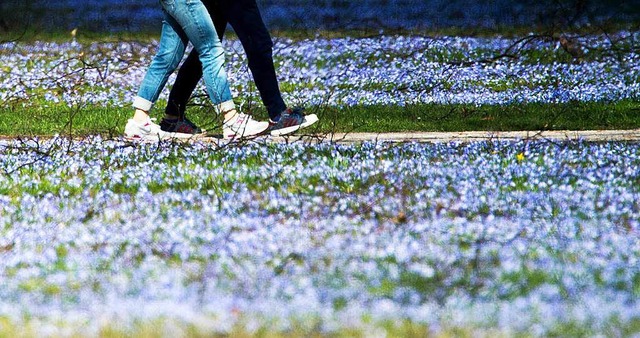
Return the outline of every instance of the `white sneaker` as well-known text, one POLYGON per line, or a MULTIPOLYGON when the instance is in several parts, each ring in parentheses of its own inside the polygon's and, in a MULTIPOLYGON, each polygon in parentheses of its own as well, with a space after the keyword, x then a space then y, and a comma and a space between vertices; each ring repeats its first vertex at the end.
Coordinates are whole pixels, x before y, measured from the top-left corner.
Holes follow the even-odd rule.
POLYGON ((160 126, 152 121, 156 120, 148 117, 147 121, 141 123, 131 119, 129 119, 125 127, 124 135, 126 139, 131 141, 152 142, 157 142, 162 140, 177 139, 185 139, 194 138, 194 134, 189 134, 173 132, 168 132, 161 130, 160 126))
POLYGON ((265 121, 256 121, 249 115, 242 113, 237 113, 232 118, 224 122, 223 127, 223 137, 226 139, 235 139, 257 135, 262 133, 269 127, 269 123, 265 121))

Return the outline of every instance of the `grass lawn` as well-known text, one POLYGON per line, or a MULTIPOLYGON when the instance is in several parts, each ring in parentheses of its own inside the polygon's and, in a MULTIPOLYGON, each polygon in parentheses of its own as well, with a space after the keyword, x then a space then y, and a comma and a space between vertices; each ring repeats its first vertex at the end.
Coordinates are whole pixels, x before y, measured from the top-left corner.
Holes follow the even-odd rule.
MULTIPOLYGON (((319 114, 320 120, 310 131, 318 133, 343 132, 456 131, 492 131, 632 129, 640 127, 640 103, 630 100, 613 103, 588 103, 574 102, 562 104, 544 104, 536 103, 499 106, 489 105, 484 106, 423 104, 404 106, 359 106, 339 108, 322 106, 316 107, 307 107, 307 112, 319 114)), ((62 135, 81 136, 94 135, 113 136, 121 134, 128 118, 132 116, 132 109, 127 107, 92 107, 70 108, 64 105, 56 105, 45 108, 31 107, 27 108, 6 106, 0 110, 0 135, 11 136, 62 135)), ((195 122, 213 133, 221 133, 218 120, 211 109, 194 107, 189 109, 189 117, 195 122)), ((254 113, 257 118, 268 119, 264 109, 257 109, 254 113)), ((158 118, 162 116, 161 111, 155 113, 158 118)))

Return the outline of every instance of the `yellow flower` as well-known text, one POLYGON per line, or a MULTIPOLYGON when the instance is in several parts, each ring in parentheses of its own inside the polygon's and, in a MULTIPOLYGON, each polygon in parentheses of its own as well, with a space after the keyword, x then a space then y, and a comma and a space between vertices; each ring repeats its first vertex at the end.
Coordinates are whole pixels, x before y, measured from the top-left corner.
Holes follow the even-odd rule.
POLYGON ((519 162, 521 162, 525 160, 525 156, 524 153, 518 153, 516 156, 516 160, 519 162))

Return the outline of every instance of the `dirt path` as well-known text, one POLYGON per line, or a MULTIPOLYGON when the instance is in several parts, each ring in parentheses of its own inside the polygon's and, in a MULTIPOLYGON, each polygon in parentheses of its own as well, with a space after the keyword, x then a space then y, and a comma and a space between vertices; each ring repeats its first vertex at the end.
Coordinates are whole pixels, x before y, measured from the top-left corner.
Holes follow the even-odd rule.
MULTIPOLYGON (((381 133, 335 133, 308 135, 294 135, 282 137, 258 137, 252 141, 259 142, 275 142, 286 143, 297 142, 318 143, 322 142, 353 143, 368 141, 395 142, 423 142, 427 143, 448 142, 467 142, 496 140, 535 140, 568 141, 582 140, 592 142, 617 141, 640 141, 640 128, 631 130, 597 130, 575 131, 568 130, 560 131, 512 131, 500 132, 478 131, 454 132, 403 132, 381 133)), ((183 141, 198 141, 223 143, 229 141, 221 140, 220 136, 214 137, 197 138, 183 141)), ((0 136, 0 140, 11 141, 18 137, 0 136)), ((35 136, 28 136, 21 138, 25 140, 31 139, 35 136)), ((48 139, 48 136, 40 136, 40 140, 48 139)))
POLYGON ((640 129, 633 130, 600 130, 578 131, 520 131, 498 132, 475 131, 461 132, 414 132, 382 133, 344 133, 328 134, 314 137, 304 136, 293 136, 278 138, 274 138, 274 140, 283 142, 301 140, 309 140, 328 141, 349 143, 366 141, 415 142, 466 142, 490 140, 522 140, 526 139, 535 140, 554 140, 558 141, 569 140, 582 140, 595 142, 600 141, 640 141, 640 129))

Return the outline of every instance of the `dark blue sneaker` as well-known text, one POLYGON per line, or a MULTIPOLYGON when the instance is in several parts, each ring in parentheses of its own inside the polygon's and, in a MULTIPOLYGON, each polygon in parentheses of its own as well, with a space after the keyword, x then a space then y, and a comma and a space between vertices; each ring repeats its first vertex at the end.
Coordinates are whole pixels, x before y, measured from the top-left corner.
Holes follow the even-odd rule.
POLYGON ((197 135, 198 134, 202 134, 204 131, 189 120, 186 117, 184 118, 169 119, 163 118, 160 124, 161 130, 168 132, 173 132, 177 133, 197 135))
POLYGON ((297 108, 293 109, 287 108, 276 121, 269 120, 270 125, 268 131, 271 136, 281 136, 293 133, 299 129, 309 126, 318 121, 316 114, 304 115, 303 112, 303 108, 297 108))

